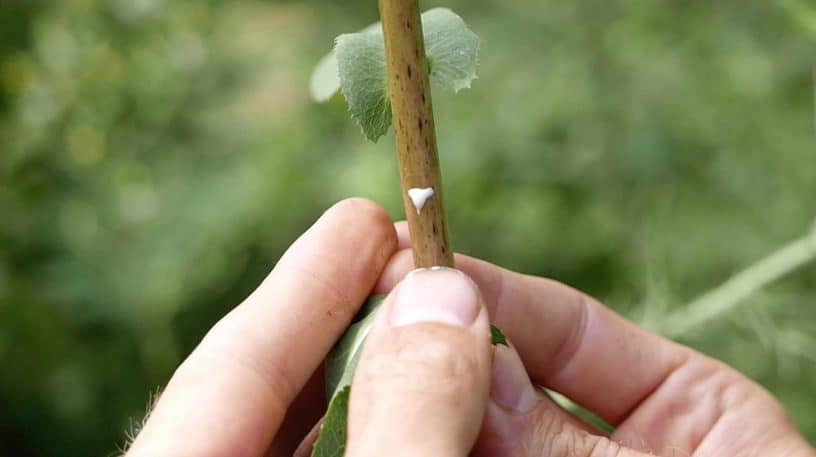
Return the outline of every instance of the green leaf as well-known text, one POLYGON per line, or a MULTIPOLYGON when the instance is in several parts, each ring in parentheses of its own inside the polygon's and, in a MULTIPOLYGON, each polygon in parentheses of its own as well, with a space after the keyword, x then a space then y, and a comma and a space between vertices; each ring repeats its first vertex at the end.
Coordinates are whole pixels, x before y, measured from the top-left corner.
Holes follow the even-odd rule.
MULTIPOLYGON (((327 101, 339 88, 343 92, 353 118, 359 123, 365 136, 374 143, 387 131, 391 123, 391 111, 388 93, 387 70, 381 24, 378 22, 357 33, 345 34, 337 37, 334 51, 323 58, 314 70, 310 80, 310 93, 317 102, 327 101)), ((455 93, 464 88, 468 88, 476 77, 478 57, 479 39, 454 12, 446 8, 435 8, 422 13, 423 34, 430 71, 429 75, 431 82, 455 93)))
POLYGON ((346 331, 327 357, 326 362, 326 388, 327 398, 333 398, 338 392, 350 384, 362 351, 363 343, 373 322, 376 312, 386 295, 376 295, 368 298, 355 317, 354 322, 346 331))
POLYGON ((499 328, 491 324, 490 328, 491 336, 491 345, 503 345, 508 346, 506 338, 503 334, 499 328))
POLYGON ((310 79, 310 92, 314 100, 321 103, 329 100, 340 88, 340 81, 335 54, 332 52, 321 59, 315 68, 310 79))
POLYGON ((343 455, 345 445, 348 408, 348 400, 350 393, 350 385, 362 351, 363 343, 371 327, 377 310, 384 299, 386 295, 376 295, 369 298, 355 317, 354 322, 346 331, 327 357, 326 362, 326 389, 327 395, 331 400, 319 434, 312 453, 312 457, 339 457, 343 455))
POLYGON ((350 393, 350 386, 346 386, 331 399, 318 437, 314 445, 311 456, 314 457, 342 457, 345 451, 347 423, 348 405, 350 393))
POLYGON ((352 116, 360 125, 365 136, 373 142, 386 133, 391 123, 391 110, 387 86, 388 85, 383 36, 381 30, 340 35, 337 39, 335 49, 341 86, 352 116))
POLYGON ((464 88, 470 88, 472 82, 477 76, 479 37, 469 29, 462 19, 451 10, 444 8, 434 8, 422 14, 423 33, 425 42, 426 55, 431 67, 430 77, 433 82, 455 93, 464 88))
MULTIPOLYGON (((335 39, 335 49, 321 58, 314 70, 310 78, 310 93, 314 101, 320 103, 328 101, 340 88, 341 84, 340 80, 336 50, 336 45, 337 39, 335 39)), ((381 26, 378 21, 377 23, 372 24, 357 33, 377 32, 381 34, 381 26)))

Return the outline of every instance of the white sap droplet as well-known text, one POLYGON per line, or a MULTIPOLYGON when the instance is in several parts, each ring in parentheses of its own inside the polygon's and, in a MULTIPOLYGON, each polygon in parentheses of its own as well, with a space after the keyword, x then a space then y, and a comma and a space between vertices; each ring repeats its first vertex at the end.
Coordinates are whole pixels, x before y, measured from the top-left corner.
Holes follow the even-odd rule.
POLYGON ((412 201, 415 208, 419 215, 426 202, 434 193, 433 187, 428 187, 426 188, 412 188, 407 191, 409 197, 412 201))

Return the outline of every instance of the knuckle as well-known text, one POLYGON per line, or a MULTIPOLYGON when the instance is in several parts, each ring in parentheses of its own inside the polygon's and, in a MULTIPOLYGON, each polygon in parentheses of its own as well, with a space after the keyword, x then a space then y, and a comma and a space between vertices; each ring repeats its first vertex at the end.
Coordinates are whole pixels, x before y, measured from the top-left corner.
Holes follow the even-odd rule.
POLYGON ((369 353, 362 365, 363 369, 360 374, 363 382, 368 385, 381 386, 391 391, 397 390, 405 392, 421 392, 441 394, 453 393, 469 387, 477 379, 481 377, 482 363, 471 338, 466 332, 430 325, 419 325, 397 329, 384 339, 376 350, 369 353))

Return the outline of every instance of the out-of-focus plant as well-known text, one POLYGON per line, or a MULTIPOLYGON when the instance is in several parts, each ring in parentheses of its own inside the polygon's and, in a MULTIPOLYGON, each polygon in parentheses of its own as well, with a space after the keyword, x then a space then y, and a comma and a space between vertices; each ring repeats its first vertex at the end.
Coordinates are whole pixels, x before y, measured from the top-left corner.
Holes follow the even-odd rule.
MULTIPOLYGON (((56 2, 4 0, 0 9, 0 361, 6 369, 0 373, 0 455, 105 455, 144 408, 148 397, 206 330, 264 276, 284 247, 330 203, 348 195, 367 195, 401 218, 397 170, 387 141, 363 142, 341 99, 313 107, 305 89, 313 65, 338 33, 377 20, 369 2, 203 2, 195 0, 75 0, 56 2)), ((678 4, 643 0, 448 2, 481 36, 480 80, 465 97, 437 96, 435 115, 445 176, 449 226, 456 249, 527 273, 550 276, 587 291, 632 317, 670 314, 811 227, 816 186, 814 114, 812 7, 807 1, 729 0, 678 4)), ((678 339, 741 369, 778 395, 807 436, 816 440, 812 390, 816 375, 805 335, 816 334, 814 265, 811 261, 678 339)))

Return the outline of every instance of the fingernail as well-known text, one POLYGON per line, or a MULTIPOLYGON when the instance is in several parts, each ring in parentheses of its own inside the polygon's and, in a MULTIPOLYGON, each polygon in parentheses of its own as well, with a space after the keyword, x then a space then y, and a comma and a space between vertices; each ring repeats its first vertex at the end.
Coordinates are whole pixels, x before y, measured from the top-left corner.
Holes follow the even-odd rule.
POLYGON ((389 321, 392 326, 403 326, 422 322, 441 323, 465 328, 472 324, 479 312, 479 304, 476 286, 462 273, 455 269, 435 267, 431 269, 415 270, 406 276, 396 289, 389 321))
POLYGON ((516 351, 507 346, 497 345, 495 349, 493 364, 493 373, 490 396, 494 403, 503 409, 518 413, 526 413, 532 410, 538 402, 538 397, 527 373, 516 351))

